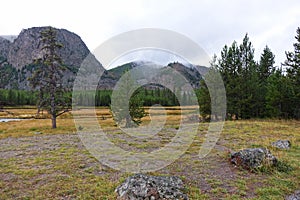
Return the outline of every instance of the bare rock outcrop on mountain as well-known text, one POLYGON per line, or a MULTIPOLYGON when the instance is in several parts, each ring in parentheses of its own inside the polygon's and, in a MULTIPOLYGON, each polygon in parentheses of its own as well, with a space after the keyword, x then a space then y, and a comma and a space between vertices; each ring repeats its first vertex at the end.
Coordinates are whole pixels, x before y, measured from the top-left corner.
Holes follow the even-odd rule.
POLYGON ((11 43, 10 41, 2 37, 0 37, 0 63, 4 61, 5 60, 6 60, 9 50, 11 43))
MULTIPOLYGON (((36 69, 34 62, 35 59, 43 58, 43 45, 41 37, 41 33, 50 27, 34 27, 32 28, 25 29, 11 42, 5 38, 0 38, 0 76, 6 78, 0 81, 0 87, 8 89, 14 88, 15 89, 22 89, 29 90, 30 88, 28 78, 30 78, 36 69)), ((97 67, 103 67, 91 53, 85 44, 78 35, 67 30, 63 29, 56 29, 57 35, 57 41, 62 44, 62 48, 58 50, 58 53, 62 59, 64 65, 66 66, 67 70, 65 70, 63 79, 64 83, 67 87, 71 87, 80 66, 86 57, 90 54, 89 59, 93 59, 93 64, 97 67)))
MULTIPOLYGON (((42 57, 42 46, 43 46, 40 35, 41 32, 46 30, 49 27, 32 27, 34 28, 24 29, 10 46, 10 49, 7 58, 8 62, 15 68, 20 69, 25 66, 31 64, 33 60, 42 57)), ((57 33, 57 40, 64 46, 59 50, 59 54, 62 59, 64 64, 70 67, 79 67, 83 61, 90 52, 85 44, 78 35, 67 30, 63 29, 56 29, 57 33)))

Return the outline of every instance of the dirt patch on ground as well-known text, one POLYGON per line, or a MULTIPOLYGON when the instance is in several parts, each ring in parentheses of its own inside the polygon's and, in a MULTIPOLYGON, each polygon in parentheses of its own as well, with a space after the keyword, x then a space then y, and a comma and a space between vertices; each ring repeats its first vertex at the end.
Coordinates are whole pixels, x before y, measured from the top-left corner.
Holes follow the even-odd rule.
MULTIPOLYGON (((58 135, 37 135, 32 137, 6 138, 0 140, 0 192, 7 196, 0 196, 0 197, 16 199, 29 198, 43 198, 38 195, 48 190, 45 198, 62 199, 73 199, 79 196, 83 198, 82 193, 90 193, 98 188, 105 199, 113 199, 113 196, 108 196, 121 181, 128 176, 128 174, 116 171, 100 163, 88 152, 77 134, 60 134, 58 135), (108 186, 110 190, 100 191, 108 186), (95 187, 90 190, 83 187, 95 187), (103 181, 100 185, 99 181, 103 181)), ((201 159, 198 154, 200 148, 203 135, 199 134, 198 137, 188 150, 188 151, 172 164, 158 171, 152 173, 158 175, 173 175, 181 177, 184 181, 188 188, 197 188, 204 196, 200 198, 216 199, 233 197, 244 198, 251 198, 256 197, 256 189, 265 185, 266 175, 251 173, 247 171, 239 169, 230 164, 228 155, 231 150, 228 145, 228 138, 220 139, 209 155, 201 159)), ((108 133, 109 138, 122 148, 129 150, 140 151, 143 149, 147 152, 154 150, 169 141, 176 129, 168 128, 170 129, 163 131, 168 134, 159 135, 153 141, 137 140, 113 130, 108 133), (137 145, 142 142, 144 145, 137 145)))

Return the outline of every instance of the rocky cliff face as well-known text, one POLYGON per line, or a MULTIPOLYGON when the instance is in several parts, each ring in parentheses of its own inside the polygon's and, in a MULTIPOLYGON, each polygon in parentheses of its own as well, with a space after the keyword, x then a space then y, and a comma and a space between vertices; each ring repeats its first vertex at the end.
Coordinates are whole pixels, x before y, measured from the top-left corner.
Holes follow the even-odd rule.
MULTIPOLYGON (((20 69, 25 66, 31 64, 33 60, 38 58, 42 56, 41 53, 42 44, 41 40, 40 33, 49 27, 32 27, 34 28, 24 29, 10 46, 10 48, 7 57, 7 61, 14 67, 20 69)), ((57 39, 59 43, 63 44, 63 48, 59 49, 59 54, 62 59, 64 64, 71 67, 76 67, 78 68, 83 60, 90 52, 85 44, 78 35, 67 30, 63 29, 56 29, 57 33, 57 39)))
POLYGON ((0 38, 0 63, 4 61, 7 57, 11 43, 10 41, 1 37, 0 38))
POLYGON ((175 63, 171 63, 167 66, 174 69, 185 77, 185 79, 189 81, 189 82, 193 88, 198 88, 200 85, 200 80, 202 79, 202 75, 204 75, 208 70, 208 68, 200 66, 193 66, 195 65, 189 66, 190 67, 184 65, 181 63, 173 62, 175 63), (200 74, 199 72, 200 70, 200 74))
MULTIPOLYGON (((9 68, 15 69, 13 79, 6 79, 10 82, 0 84, 3 85, 7 85, 3 88, 10 88, 23 89, 27 90, 30 89, 28 79, 32 74, 34 70, 33 64, 34 60, 42 57, 43 53, 42 49, 43 45, 40 35, 41 32, 46 30, 49 27, 35 27, 31 28, 22 30, 16 39, 12 42, 3 38, 0 38, 0 72, 5 73, 8 71, 13 71, 9 68), (15 84, 11 84, 12 81, 15 84)), ((58 52, 64 64, 69 70, 65 71, 64 76, 64 80, 71 88, 71 84, 75 77, 77 71, 84 59, 91 53, 85 44, 78 35, 67 30, 63 29, 55 29, 57 33, 57 41, 63 45, 63 46, 58 52)), ((98 66, 102 65, 93 57, 95 60, 94 64, 95 62, 98 66)), ((7 74, 1 74, 0 73, 1 77, 7 76, 7 74)))

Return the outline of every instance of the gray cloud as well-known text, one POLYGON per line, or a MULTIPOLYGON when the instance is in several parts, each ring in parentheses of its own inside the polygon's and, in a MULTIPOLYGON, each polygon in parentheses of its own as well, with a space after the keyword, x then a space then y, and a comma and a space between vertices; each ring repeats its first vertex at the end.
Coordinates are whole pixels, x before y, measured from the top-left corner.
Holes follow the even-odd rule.
POLYGON ((98 1, 94 3, 89 3, 77 1, 71 4, 69 2, 54 0, 47 9, 55 9, 57 12, 52 16, 45 14, 43 5, 37 0, 29 0, 25 2, 18 2, 19 6, 15 6, 13 1, 6 1, 2 2, 2 6, 8 8, 14 7, 14 13, 12 16, 10 9, 4 9, 0 14, 1 19, 7 19, 9 15, 9 20, 1 20, 0 35, 18 34, 22 29, 34 26, 51 25, 60 28, 65 28, 80 35, 92 51, 95 48, 111 37, 126 31, 142 28, 160 28, 175 31, 185 35, 199 44, 211 56, 215 53, 219 53, 225 44, 230 44, 236 39, 239 43, 247 32, 256 50, 257 61, 265 45, 269 45, 271 49, 276 55, 276 64, 278 65, 285 60, 284 52, 293 48, 294 37, 300 21, 300 0, 283 1, 265 0, 254 0, 250 1, 236 0, 166 0, 162 1, 158 0, 140 0, 124 1, 120 0, 104 1, 98 1))

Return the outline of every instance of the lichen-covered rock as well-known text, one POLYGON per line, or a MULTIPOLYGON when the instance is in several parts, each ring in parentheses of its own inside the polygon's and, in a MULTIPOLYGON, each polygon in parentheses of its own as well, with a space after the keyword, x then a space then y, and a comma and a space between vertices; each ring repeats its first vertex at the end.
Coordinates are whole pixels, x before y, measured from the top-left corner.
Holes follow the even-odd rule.
POLYGON ((286 197, 285 200, 300 200, 300 190, 296 190, 298 191, 294 191, 296 192, 286 197))
POLYGON ((274 147, 281 149, 289 149, 291 146, 291 142, 288 140, 279 140, 277 141, 272 143, 271 145, 274 147))
POLYGON ((180 178, 172 176, 171 177, 167 177, 151 176, 143 174, 137 174, 127 178, 121 185, 117 187, 115 191, 118 196, 117 200, 188 200, 187 194, 184 194, 182 190, 184 189, 182 180, 180 178))
POLYGON ((277 158, 271 154, 271 153, 268 149, 264 148, 248 148, 250 149, 245 149, 231 154, 231 163, 232 163, 238 166, 242 166, 243 168, 250 169, 256 169, 261 167, 266 164, 272 166, 276 164, 277 162, 277 158))

